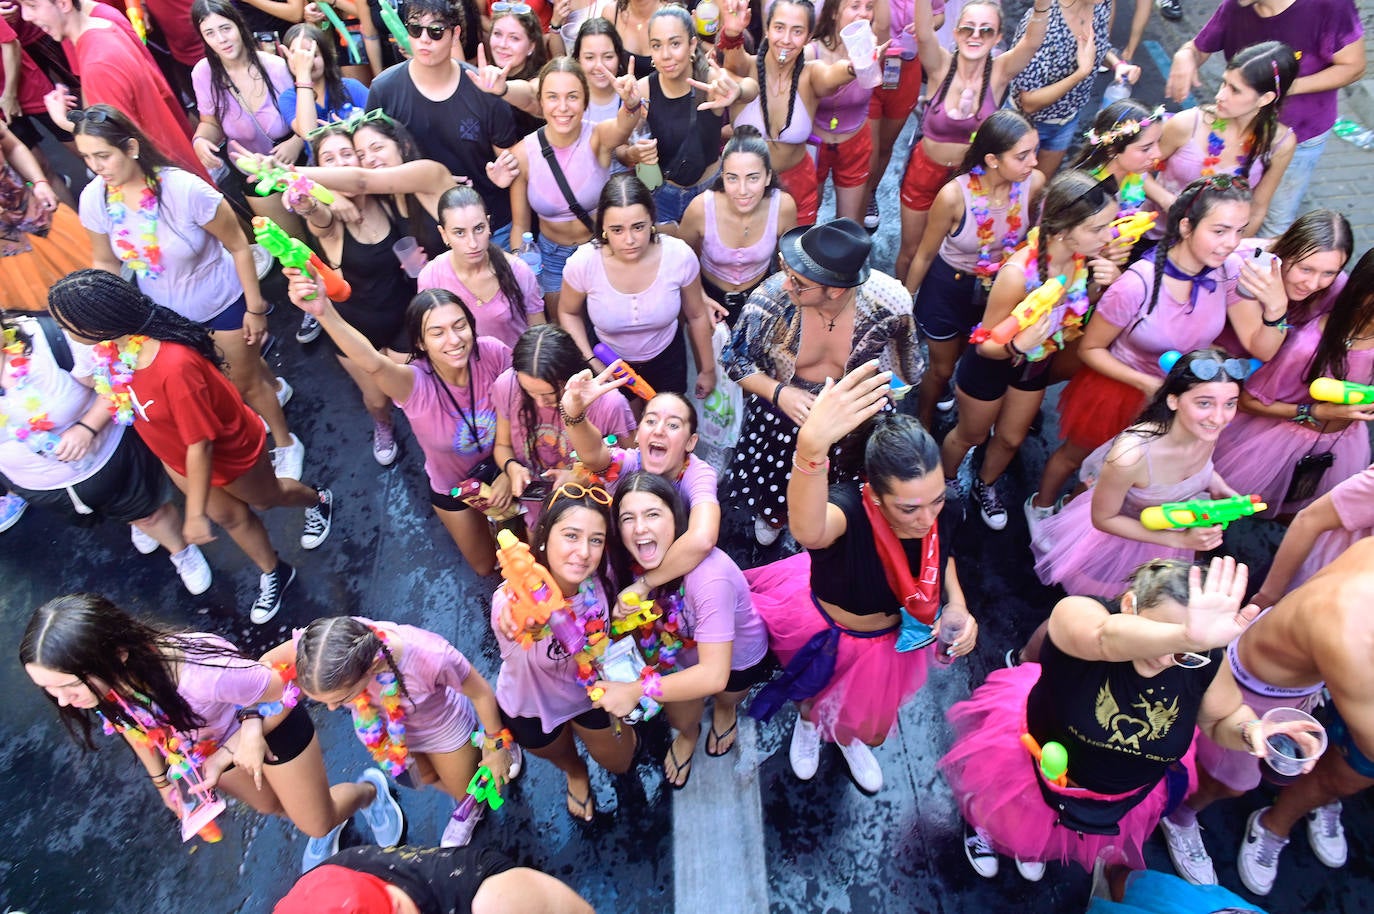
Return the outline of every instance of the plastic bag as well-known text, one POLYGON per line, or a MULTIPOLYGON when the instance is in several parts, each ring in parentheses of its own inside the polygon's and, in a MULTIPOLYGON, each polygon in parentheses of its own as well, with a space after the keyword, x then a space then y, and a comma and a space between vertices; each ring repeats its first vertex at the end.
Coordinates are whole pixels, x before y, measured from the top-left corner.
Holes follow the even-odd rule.
POLYGON ((743 420, 743 391, 726 373, 722 363, 722 353, 730 340, 730 331, 724 323, 717 323, 713 331, 712 345, 716 366, 717 386, 702 404, 698 440, 694 453, 709 463, 720 473, 724 473, 729 452, 737 443, 743 420))

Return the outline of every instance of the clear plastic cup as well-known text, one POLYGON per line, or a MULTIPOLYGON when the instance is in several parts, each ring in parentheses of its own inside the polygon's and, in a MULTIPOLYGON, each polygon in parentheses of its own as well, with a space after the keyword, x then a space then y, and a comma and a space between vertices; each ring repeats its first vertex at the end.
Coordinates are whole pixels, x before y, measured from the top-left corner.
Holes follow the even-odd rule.
POLYGON ((871 88, 877 87, 882 81, 882 68, 876 57, 876 38, 867 20, 857 20, 841 30, 841 38, 845 45, 847 55, 855 70, 856 80, 866 87, 871 88))
POLYGON ((407 275, 412 278, 416 278, 427 263, 429 258, 413 236, 404 236, 393 245, 393 251, 407 275))
POLYGON ((1312 715, 1294 708, 1281 707, 1269 710, 1261 717, 1261 731, 1267 743, 1265 779, 1280 787, 1293 782, 1301 775, 1305 766, 1320 757, 1325 750, 1328 742, 1326 731, 1312 715), (1281 727, 1296 721, 1304 725, 1295 733, 1291 727, 1281 727))
POLYGON ((945 605, 940 618, 935 657, 936 662, 942 665, 951 665, 956 658, 950 654, 951 645, 958 641, 968 629, 970 618, 966 610, 956 605, 945 605))

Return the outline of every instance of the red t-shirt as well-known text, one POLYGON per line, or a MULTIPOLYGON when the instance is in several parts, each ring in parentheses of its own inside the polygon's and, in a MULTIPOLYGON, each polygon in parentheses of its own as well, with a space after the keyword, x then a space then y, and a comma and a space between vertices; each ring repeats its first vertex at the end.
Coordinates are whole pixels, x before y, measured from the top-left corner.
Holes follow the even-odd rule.
POLYGON ((178 62, 191 68, 205 56, 205 46, 192 21, 190 0, 145 0, 144 4, 148 14, 152 18, 166 40, 171 56, 178 62))
MULTIPOLYGON (((173 163, 213 184, 212 180, 193 150, 191 140, 193 129, 162 74, 152 63, 143 45, 116 26, 88 29, 76 38, 71 62, 81 77, 84 105, 109 104, 126 114, 173 163)), ((132 29, 125 20, 124 28, 132 29)))
POLYGON ((243 475, 256 464, 267 442, 263 424, 249 408, 226 375, 190 347, 162 341, 150 365, 135 372, 130 386, 140 412, 133 426, 150 450, 177 474, 186 475, 187 448, 207 439, 213 444, 211 486, 225 486, 243 475))
MULTIPOLYGON (((21 110, 25 114, 38 114, 45 113, 44 95, 54 88, 53 84, 26 51, 21 50, 20 57, 19 86, 17 95, 21 110)), ((0 17, 0 44, 7 44, 19 40, 17 33, 4 19, 0 17)), ((6 87, 4 73, 0 69, 0 92, 6 87)))

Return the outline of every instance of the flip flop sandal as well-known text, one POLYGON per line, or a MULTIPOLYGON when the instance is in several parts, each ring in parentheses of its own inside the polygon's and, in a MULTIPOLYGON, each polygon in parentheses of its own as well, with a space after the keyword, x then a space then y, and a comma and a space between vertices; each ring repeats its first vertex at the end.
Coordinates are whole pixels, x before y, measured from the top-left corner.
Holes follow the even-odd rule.
POLYGON ((705 751, 708 757, 721 757, 729 754, 734 747, 736 741, 732 740, 729 746, 723 750, 719 749, 720 743, 731 736, 737 728, 738 717, 735 722, 721 734, 716 731, 713 722, 709 730, 705 751), (716 750, 713 752, 713 743, 716 750))
POLYGON ((571 788, 565 791, 568 800, 579 809, 584 811, 587 815, 585 817, 574 814, 570 808, 569 813, 575 820, 586 823, 591 821, 595 814, 594 799, 594 793, 590 790, 585 798, 580 800, 571 792, 571 788))
POLYGON ((668 759, 674 769, 674 774, 670 775, 665 765, 664 773, 666 785, 675 790, 682 790, 690 780, 694 755, 690 755, 686 763, 680 763, 676 756, 672 745, 669 746, 668 759), (675 776, 682 777, 681 783, 675 783, 675 776), (685 769, 686 775, 682 776, 685 769))

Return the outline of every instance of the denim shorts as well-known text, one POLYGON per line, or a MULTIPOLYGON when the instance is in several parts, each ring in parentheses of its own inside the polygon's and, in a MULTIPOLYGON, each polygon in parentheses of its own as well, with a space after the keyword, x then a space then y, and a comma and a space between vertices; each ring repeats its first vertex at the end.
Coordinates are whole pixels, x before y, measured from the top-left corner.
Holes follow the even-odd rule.
POLYGON ((542 258, 541 272, 538 277, 541 292, 546 294, 557 293, 561 290, 564 267, 569 257, 578 249, 579 245, 560 245, 541 235, 537 242, 542 258))
POLYGON ((709 174, 699 180, 696 184, 689 186, 680 186, 668 181, 652 192, 655 210, 655 218, 657 222, 680 222, 687 207, 693 199, 704 191, 714 182, 718 169, 714 168, 708 169, 709 174))
POLYGON ((1066 122, 1061 124, 1034 122, 1040 141, 1040 149, 1044 152, 1062 152, 1067 150, 1072 144, 1077 132, 1078 115, 1075 115, 1066 122))

